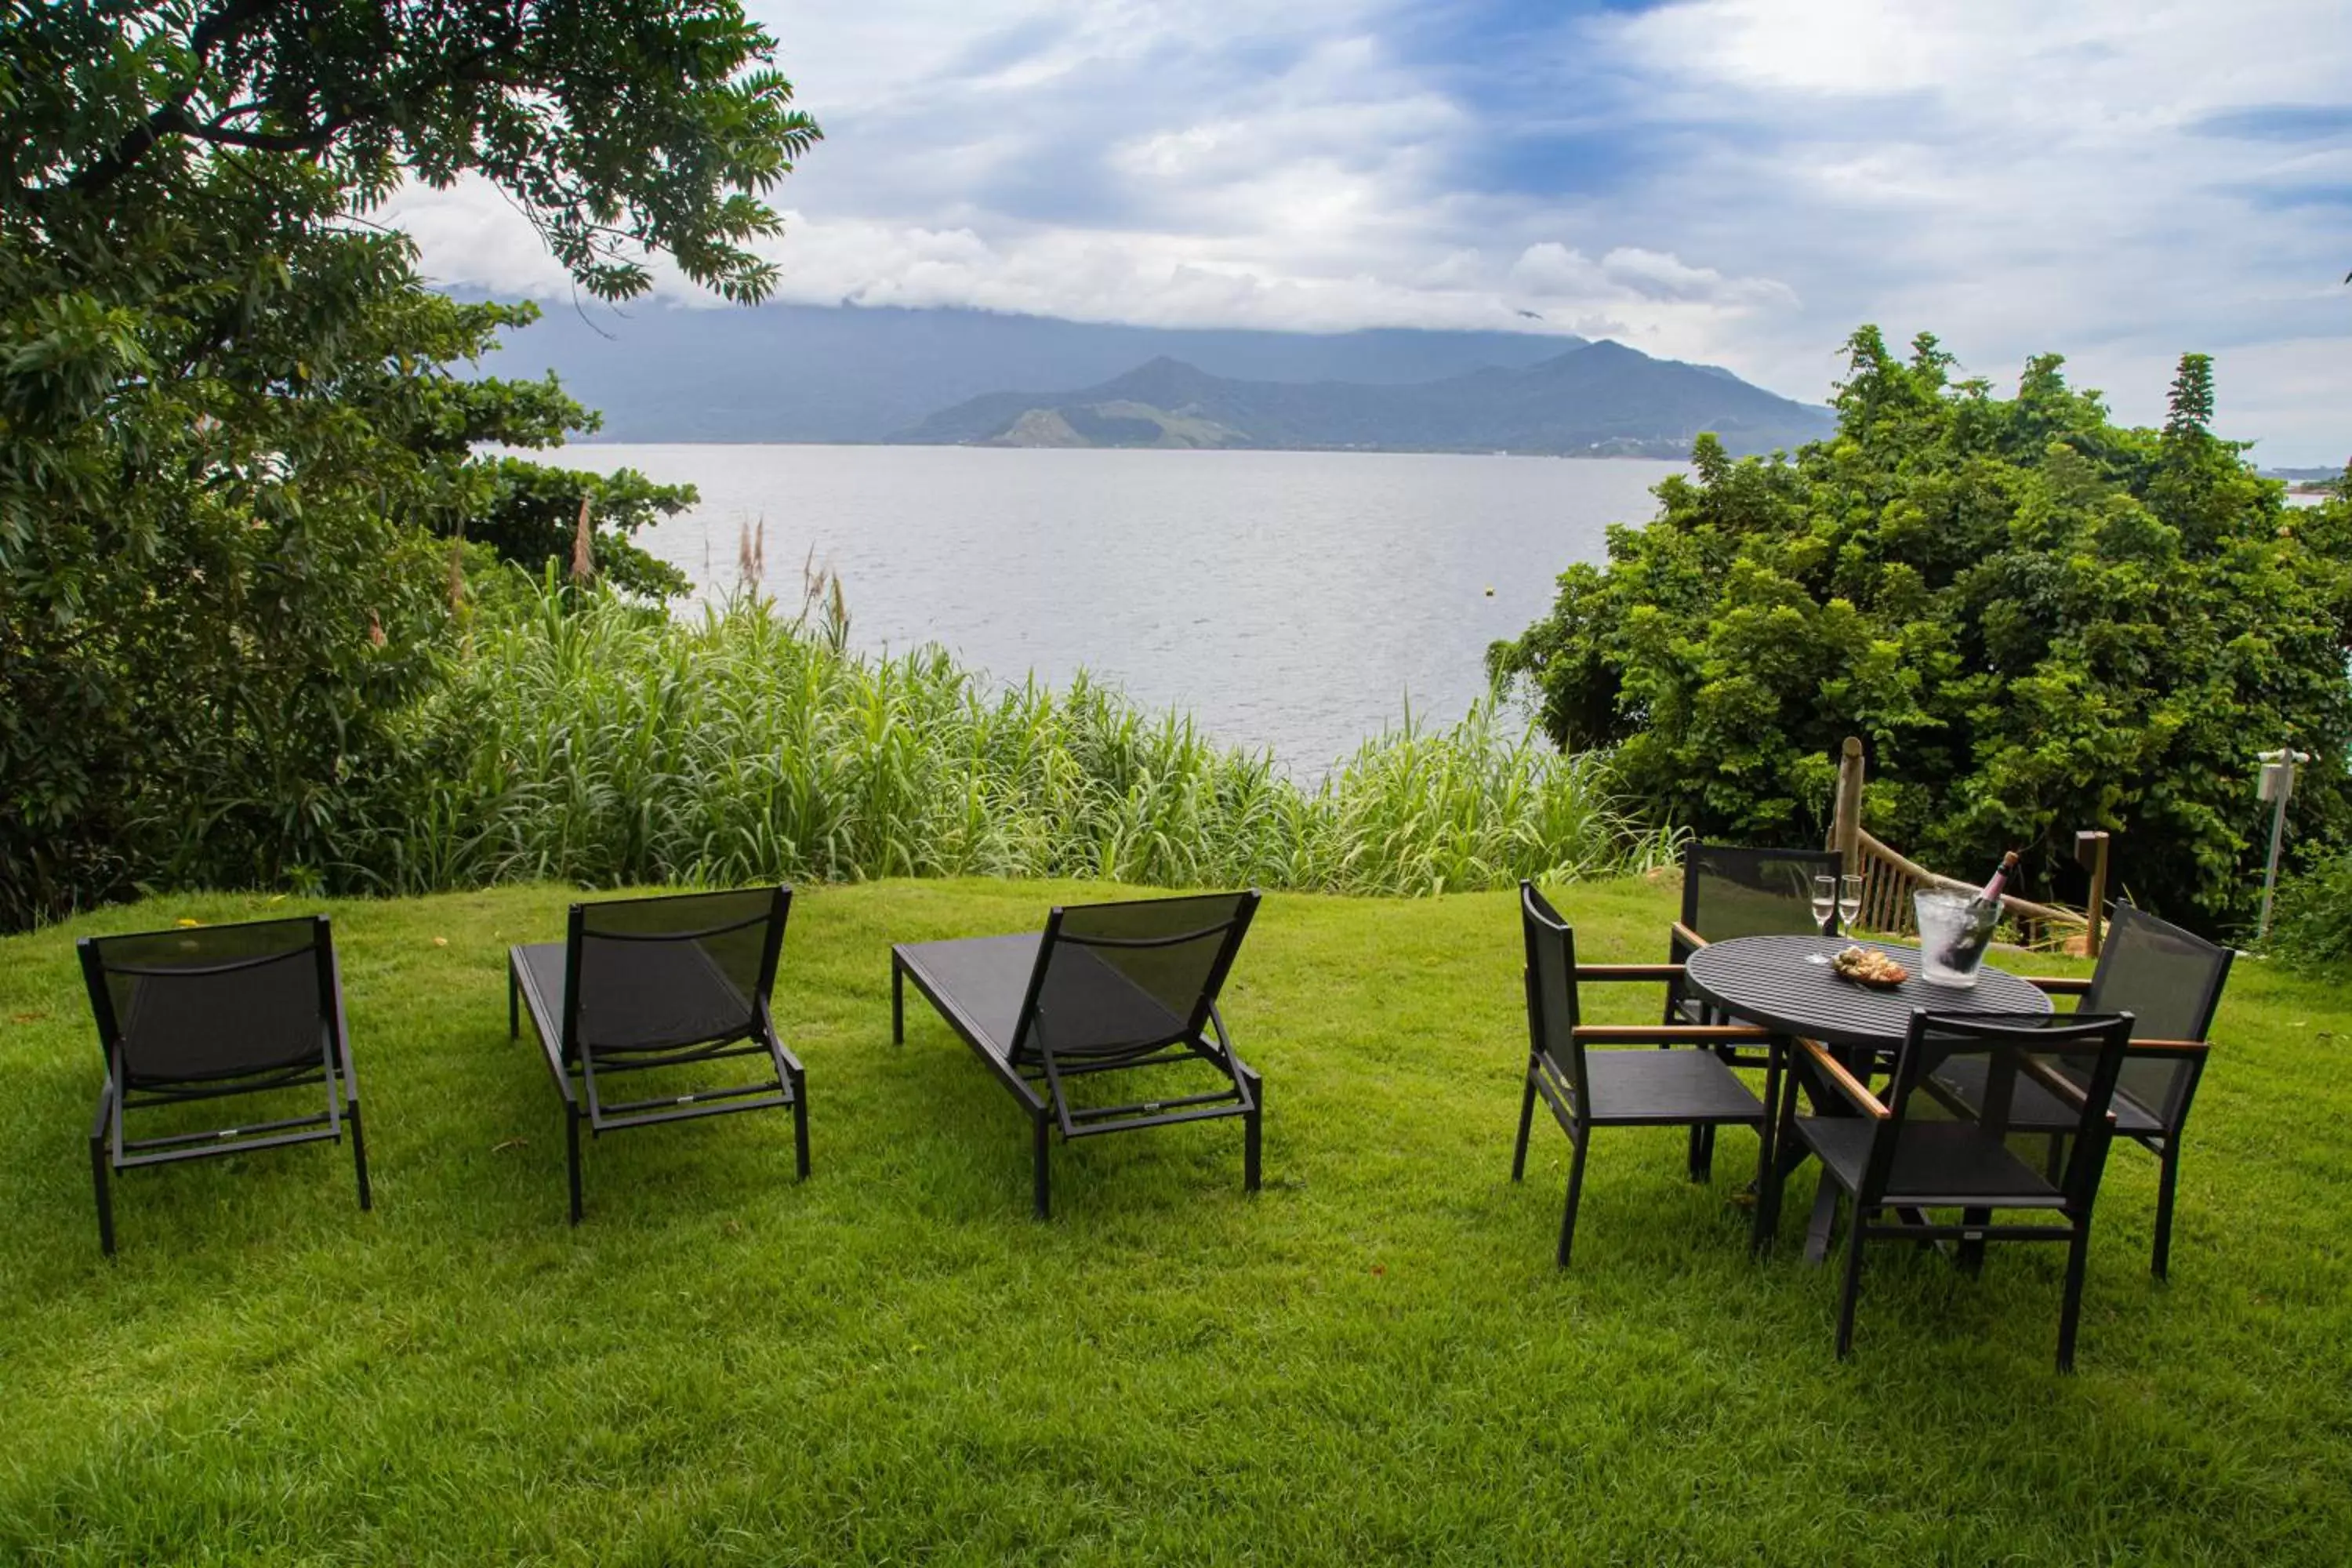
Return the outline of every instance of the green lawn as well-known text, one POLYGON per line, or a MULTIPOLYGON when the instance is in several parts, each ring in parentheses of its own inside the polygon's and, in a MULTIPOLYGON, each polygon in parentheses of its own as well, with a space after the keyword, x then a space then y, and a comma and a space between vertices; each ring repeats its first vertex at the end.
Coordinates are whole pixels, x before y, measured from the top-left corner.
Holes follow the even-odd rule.
MULTIPOLYGON (((2235 1563, 2341 1564, 2352 1552, 2351 1007, 2326 988, 2242 962, 2191 1130, 2169 1287, 2147 1274, 2154 1162, 2120 1148, 2105 1191, 2075 1377, 2053 1371, 2061 1248, 1996 1248, 1978 1281, 1909 1248, 1874 1255, 1851 1363, 1832 1357, 1834 1275, 1797 1257, 1811 1173, 1795 1178, 1780 1250, 1752 1263, 1736 1193, 1754 1142, 1726 1133, 1712 1188, 1686 1184, 1675 1131, 1604 1134, 1592 1156, 1573 1270, 1551 1268, 1566 1141, 1544 1122, 1526 1186, 1507 1181, 1523 1041, 1514 900, 1503 893, 1405 902, 1269 896, 1226 996, 1239 1046, 1268 1080, 1265 1191, 1243 1194, 1239 1125, 1176 1128, 1057 1148, 1054 1222, 1030 1219, 1025 1124, 961 1044, 910 996, 908 1045, 889 1046, 887 942, 1027 928, 1084 885, 905 882, 810 890, 795 906, 776 1010, 811 1076, 815 1172, 794 1184, 789 1119, 774 1112, 630 1132, 588 1149, 586 1224, 566 1227, 559 1105, 535 1048, 505 1034, 504 947, 559 936, 567 892, 546 887, 332 908, 365 1100, 378 1207, 356 1211, 347 1151, 317 1147, 131 1174, 118 1185, 121 1258, 98 1253, 83 1141, 100 1070, 70 938, 308 907, 230 897, 159 900, 1 943, 0 1562, 890 1562, 2235 1563)), ((1627 881, 1559 890, 1587 961, 1662 958, 1669 893, 1627 881)), ((1600 1021, 1653 1016, 1654 989, 1611 987, 1600 1021)))

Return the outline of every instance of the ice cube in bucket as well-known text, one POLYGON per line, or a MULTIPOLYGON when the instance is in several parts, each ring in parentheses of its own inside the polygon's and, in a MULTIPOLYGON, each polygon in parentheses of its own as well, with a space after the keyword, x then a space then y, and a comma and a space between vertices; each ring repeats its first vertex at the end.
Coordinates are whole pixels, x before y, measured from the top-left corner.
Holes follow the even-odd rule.
POLYGON ((1977 984, 1979 968, 1999 922, 2000 906, 1984 904, 1970 896, 1939 889, 1916 890, 1914 899, 1922 957, 1921 979, 1927 984, 1956 988, 1972 988, 1977 984))

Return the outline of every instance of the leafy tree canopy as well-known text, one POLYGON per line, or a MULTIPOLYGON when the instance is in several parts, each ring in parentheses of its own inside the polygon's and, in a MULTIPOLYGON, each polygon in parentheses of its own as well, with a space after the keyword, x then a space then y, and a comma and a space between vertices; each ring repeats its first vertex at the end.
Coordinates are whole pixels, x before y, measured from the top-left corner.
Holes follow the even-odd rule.
POLYGON ((2114 426, 2097 395, 2068 387, 2056 355, 2029 361, 2013 398, 1950 376, 1952 358, 1923 334, 1906 361, 1866 326, 1852 338, 1836 436, 1786 457, 1732 463, 1708 436, 1696 444, 1694 476, 1664 481, 1654 521, 1610 531, 1607 565, 1569 568, 1551 614, 1488 655, 1496 679, 1521 685, 1562 747, 1614 746, 1627 785, 1659 814, 1709 836, 1755 842, 1793 842, 1823 830, 1842 738, 1860 734, 1871 752, 1865 821, 1878 836, 1936 866, 1972 874, 2014 846, 2047 891, 2080 828, 2113 829, 2124 884, 2142 902, 2212 925, 2241 918, 2258 889, 2255 752, 2291 743, 2320 759, 2298 781, 2294 829, 2303 842, 2327 840, 2347 826, 2346 747, 2352 742, 2352 488, 2326 505, 2295 510, 2242 459, 2244 446, 2213 437, 2210 362, 2185 355, 2161 431, 2114 426))
MULTIPOLYGON (((275 882, 325 875, 350 792, 402 763, 398 714, 434 680, 457 622, 445 537, 465 536, 529 563, 568 549, 580 508, 620 533, 691 496, 632 476, 571 474, 470 455, 476 440, 543 448, 593 420, 552 384, 464 380, 451 374, 528 308, 457 305, 420 287, 409 242, 366 216, 401 181, 489 180, 528 215, 583 289, 616 299, 644 290, 653 253, 732 300, 761 298, 773 273, 748 247, 778 226, 761 198, 818 135, 772 67, 772 42, 730 0, 214 0, 145 4, 0 1, 0 926, 20 923, 152 878, 275 882)), ((612 537, 597 552, 621 584, 661 593, 676 576, 612 537)))

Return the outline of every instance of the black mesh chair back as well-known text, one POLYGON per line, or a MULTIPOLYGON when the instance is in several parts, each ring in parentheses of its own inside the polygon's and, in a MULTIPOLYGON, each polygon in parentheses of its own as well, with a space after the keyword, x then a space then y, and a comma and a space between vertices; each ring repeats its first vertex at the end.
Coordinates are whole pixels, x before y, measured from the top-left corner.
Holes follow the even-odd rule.
POLYGON ((356 1079, 345 1034, 331 927, 320 916, 82 939, 78 951, 107 1069, 89 1140, 102 1249, 115 1251, 111 1176, 132 1167, 238 1154, 251 1150, 351 1136, 361 1207, 372 1206, 356 1079), (125 1125, 132 1111, 314 1086, 323 1088, 323 1105, 310 1114, 281 1114, 230 1126, 131 1138, 125 1125))
POLYGON ((1061 1059, 1136 1058, 1201 1037, 1260 899, 1255 889, 1187 897, 1057 908, 1049 916, 1013 1043, 1015 1062, 1040 1062, 1048 1052, 1061 1059))
POLYGON ((674 895, 574 905, 570 912, 565 1008, 566 1052, 575 1059, 583 1049, 598 1057, 681 1053, 750 1038, 760 1033, 761 1014, 772 991, 789 906, 790 889, 782 886, 700 894, 674 895))
POLYGON ((1812 879, 1818 875, 1839 875, 1843 860, 1838 851, 1741 847, 1695 842, 1685 854, 1681 922, 1708 942, 1752 935, 1817 934, 1822 926, 1811 911, 1812 879))
POLYGON ((1530 882, 1521 883, 1522 921, 1531 1048, 1545 1058, 1570 1087, 1573 1105, 1588 1108, 1591 1102, 1586 1059, 1574 1031, 1580 1020, 1575 976, 1576 962, 1572 930, 1530 882))
POLYGON ((79 947, 110 1068, 119 1055, 126 1089, 159 1090, 247 1079, 298 1079, 322 1070, 328 1062, 335 1008, 331 940, 324 918, 303 918, 85 939, 79 947))
POLYGON ((1915 1012, 1885 1090, 1875 1095, 1822 1045, 1800 1038, 1795 1061, 1819 1091, 1816 1115, 1799 1119, 1793 1093, 1781 1101, 1781 1133, 1800 1140, 1822 1161, 1823 1179, 1852 1198, 1852 1216, 1837 1321, 1837 1352, 1843 1358, 1851 1349, 1866 1241, 1951 1242, 1961 1268, 1973 1274, 1989 1242, 2063 1242, 2068 1247, 2057 1350, 2059 1369, 2072 1369, 2094 1205, 2111 1141, 2110 1101, 2134 1024, 2129 1015, 1943 1014, 1915 1012))
POLYGON ((1864 1203, 2088 1209, 2107 1150, 2107 1107, 2133 1026, 2129 1016, 1939 1014, 1916 1013, 1885 1099, 1892 1116, 1878 1123, 1859 1193, 1864 1203), (2054 1097, 2071 1110, 2066 1163, 2053 1182, 2037 1156, 2052 1131, 2047 1110, 2054 1097))
MULTIPOLYGON (((2206 1041, 2234 955, 2231 950, 2127 905, 2117 905, 2090 987, 2080 1005, 2085 1013, 2129 1012, 2135 1016, 2134 1038, 2153 1040, 2206 1041)), ((2127 1053, 2119 1080, 2122 1091, 2166 1128, 2175 1128, 2182 1118, 2200 1064, 2192 1057, 2127 1053)))

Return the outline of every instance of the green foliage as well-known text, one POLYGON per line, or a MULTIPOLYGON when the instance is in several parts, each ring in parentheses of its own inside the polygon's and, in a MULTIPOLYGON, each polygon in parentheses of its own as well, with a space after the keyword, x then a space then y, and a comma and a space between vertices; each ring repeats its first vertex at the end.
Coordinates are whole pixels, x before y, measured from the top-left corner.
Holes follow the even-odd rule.
POLYGON ((750 599, 685 623, 603 595, 575 603, 551 581, 538 591, 486 596, 467 655, 404 725, 412 768, 344 826, 336 884, 384 892, 429 890, 541 877, 601 887, 652 880, 706 882, 952 875, 1085 876, 1165 885, 1241 884, 1362 893, 1507 886, 1522 876, 1583 876, 1671 859, 1671 837, 1629 830, 1596 763, 1500 731, 1490 706, 1444 733, 1407 726, 1370 742, 1311 791, 1288 782, 1267 757, 1219 749, 1181 719, 1148 717, 1118 693, 1081 678, 1062 693, 1034 685, 997 691, 935 649, 871 659, 750 599))
POLYGON ((1948 377, 1950 357, 1924 334, 1906 363, 1868 327, 1853 337, 1837 435, 1785 458, 1732 463, 1710 437, 1699 438, 1695 478, 1665 480, 1654 522, 1611 530, 1607 567, 1570 567, 1551 614, 1488 657, 1498 679, 1522 681, 1562 747, 1614 746, 1624 786, 1663 819, 1712 837, 1782 842, 1818 834, 1829 806, 1835 750, 1849 732, 1865 738, 1873 773, 1865 816, 1874 832, 1930 863, 1972 873, 2011 846, 2026 852, 2030 887, 2050 889, 2079 828, 2115 830, 2122 885, 2150 906, 2212 925, 2248 912, 2259 811, 2251 789, 2255 751, 2292 743, 2320 759, 2298 784, 2294 832, 2323 842, 2347 822, 2346 749, 2352 737, 2352 502, 2289 511, 2279 485, 2254 476, 2237 445, 2210 435, 2211 369, 2202 355, 2185 357, 2162 432, 2113 426, 2096 395, 2067 387, 2055 355, 2031 360, 2011 399, 1948 377))
MULTIPOLYGON (((757 298, 772 272, 741 246, 775 226, 758 199, 816 135, 766 64, 770 41, 730 4, 327 4, 320 0, 219 0, 215 4, 34 5, 0 3, 0 927, 17 925, 156 879, 301 882, 319 876, 353 799, 402 765, 394 718, 431 688, 453 632, 445 551, 432 537, 478 531, 493 548, 534 563, 549 553, 550 513, 580 508, 620 533, 688 497, 625 473, 608 479, 470 458, 475 438, 544 447, 588 421, 551 384, 461 383, 444 367, 477 357, 518 309, 452 305, 418 287, 409 245, 362 216, 401 178, 488 177, 522 206, 586 288, 617 297, 644 288, 643 247, 667 249, 686 274, 736 298, 757 298)), ((677 580, 613 537, 600 553, 617 585, 660 594, 677 580)))
POLYGON ((2340 853, 2321 859, 2301 874, 2284 878, 2278 889, 2266 950, 2296 967, 2319 972, 2340 972, 2352 964, 2352 853, 2340 853))

